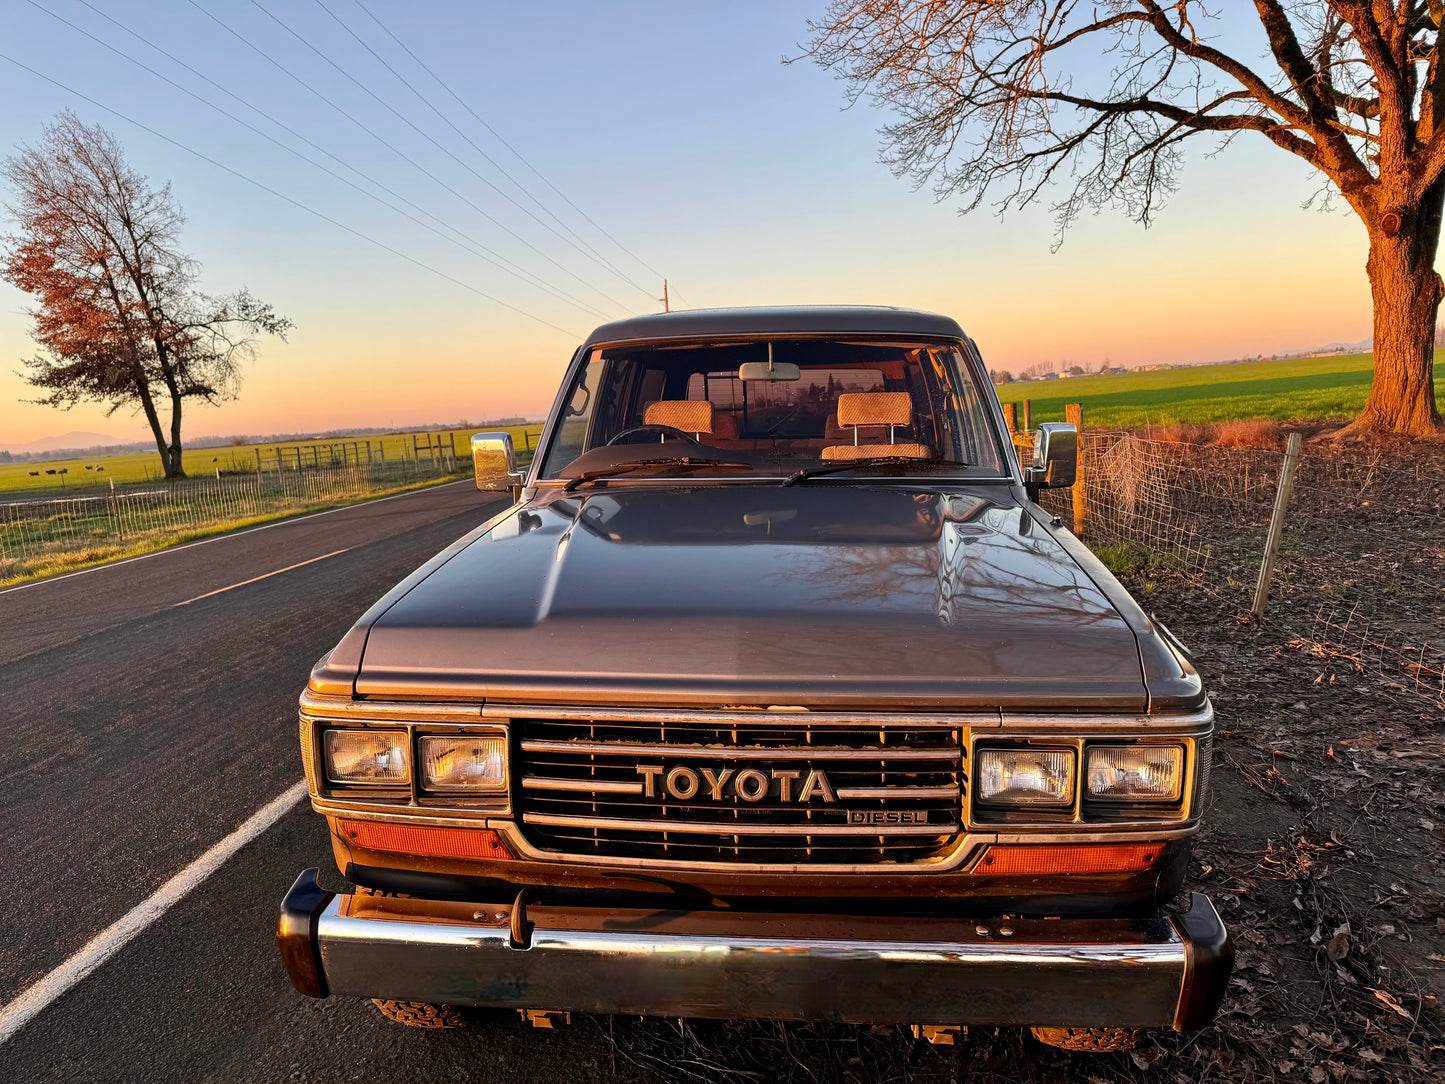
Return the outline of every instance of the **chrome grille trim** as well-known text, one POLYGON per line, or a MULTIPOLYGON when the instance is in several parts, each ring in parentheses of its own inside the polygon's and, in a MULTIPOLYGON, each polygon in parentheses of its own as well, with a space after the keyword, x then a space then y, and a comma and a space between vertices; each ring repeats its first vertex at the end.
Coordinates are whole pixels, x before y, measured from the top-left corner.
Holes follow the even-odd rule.
POLYGON ((712 712, 547 711, 541 708, 509 717, 521 783, 515 794, 520 831, 541 852, 584 858, 760 867, 925 866, 956 850, 961 841, 969 728, 952 719, 952 726, 918 726, 912 716, 832 715, 823 726, 804 711, 712 712), (751 780, 741 790, 735 780, 751 780))
POLYGON ((656 820, 636 820, 530 813, 523 816, 524 823, 532 824, 648 832, 664 831, 668 834, 716 835, 723 836, 851 836, 874 837, 901 835, 939 836, 942 825, 909 825, 861 826, 809 823, 787 825, 765 824, 745 824, 734 822, 709 823, 690 821, 669 822, 663 829, 656 820))
POLYGON ((644 787, 641 783, 632 783, 597 780, 576 780, 530 776, 526 776, 521 783, 525 789, 593 793, 612 793, 642 795, 644 787))
POLYGON ((631 742, 541 741, 524 741, 520 744, 524 752, 548 752, 615 756, 620 754, 641 756, 680 757, 692 759, 847 761, 870 759, 885 759, 920 761, 958 761, 958 750, 909 750, 901 748, 865 747, 844 749, 814 748, 806 746, 751 746, 729 747, 631 742))

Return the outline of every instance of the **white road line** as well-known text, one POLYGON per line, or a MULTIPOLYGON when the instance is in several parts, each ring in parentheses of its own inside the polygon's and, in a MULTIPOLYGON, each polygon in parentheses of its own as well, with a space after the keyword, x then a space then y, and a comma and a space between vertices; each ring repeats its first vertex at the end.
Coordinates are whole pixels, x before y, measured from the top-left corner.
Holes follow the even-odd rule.
POLYGON ((305 782, 301 780, 257 811, 228 836, 214 845, 168 881, 150 897, 133 908, 109 927, 98 934, 62 964, 0 1009, 0 1044, 7 1042, 33 1018, 93 972, 205 880, 242 847, 263 833, 300 802, 307 792, 305 782))
POLYGON ((172 608, 188 605, 194 602, 263 580, 349 551, 342 549, 260 575, 247 580, 205 593, 201 595, 173 604, 172 608))
POLYGON ((80 576, 98 572, 143 560, 175 553, 196 547, 239 537, 260 531, 293 525, 310 519, 403 498, 436 491, 453 485, 472 484, 468 478, 457 481, 352 504, 282 520, 243 530, 220 534, 192 542, 102 564, 74 572, 46 578, 0 590, 0 596, 41 586, 80 576))

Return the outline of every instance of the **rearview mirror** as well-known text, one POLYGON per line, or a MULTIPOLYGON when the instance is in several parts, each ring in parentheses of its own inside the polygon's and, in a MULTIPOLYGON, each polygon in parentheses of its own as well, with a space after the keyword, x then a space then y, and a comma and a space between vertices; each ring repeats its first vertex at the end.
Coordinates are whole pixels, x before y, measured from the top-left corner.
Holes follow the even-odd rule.
POLYGON ((743 381, 789 382, 800 380, 801 374, 799 365, 788 363, 762 362, 749 362, 741 365, 737 377, 743 381))
POLYGON ((511 435, 506 432, 483 432, 474 434, 470 440, 477 489, 484 491, 498 491, 507 490, 521 483, 522 475, 518 470, 511 435))
POLYGON ((1037 489, 1073 487, 1076 478, 1078 430, 1073 423, 1042 423, 1035 432, 1032 464, 1026 472, 1026 481, 1037 489))

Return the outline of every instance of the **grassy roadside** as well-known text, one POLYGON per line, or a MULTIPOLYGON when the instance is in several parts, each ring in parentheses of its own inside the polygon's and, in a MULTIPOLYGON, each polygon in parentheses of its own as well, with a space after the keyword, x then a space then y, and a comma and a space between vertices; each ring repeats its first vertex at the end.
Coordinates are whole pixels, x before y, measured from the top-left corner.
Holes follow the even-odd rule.
POLYGON ((357 497, 316 501, 268 514, 220 521, 200 527, 143 539, 130 543, 96 546, 15 562, 19 570, 0 574, 0 589, 163 550, 187 543, 248 528, 445 484, 460 480, 466 476, 454 475, 413 482, 357 497))
MULTIPOLYGON (((44 461, 0 463, 0 494, 15 491, 55 496, 82 495, 111 483, 126 485, 158 481, 158 457, 154 450, 142 452, 44 461)), ((204 477, 218 470, 229 473, 254 471, 257 452, 271 457, 278 446, 289 450, 318 448, 324 458, 332 448, 339 449, 344 445, 371 445, 379 454, 383 452, 389 462, 413 456, 413 435, 450 439, 457 459, 469 459, 468 440, 478 427, 352 437, 340 437, 186 449, 183 459, 186 470, 194 477, 204 477)), ((520 455, 535 447, 541 431, 541 424, 495 427, 512 435, 520 455)))
MULTIPOLYGON (((1373 355, 1360 354, 1206 366, 1006 384, 996 388, 1002 403, 1030 400, 1032 422, 1064 420, 1066 403, 1081 403, 1090 424, 1124 426, 1170 423, 1209 423, 1241 418, 1267 418, 1286 423, 1354 418, 1365 402, 1373 375, 1373 355)), ((1445 387, 1437 386, 1437 396, 1445 410, 1445 387)), ((1436 371, 1442 370, 1437 350, 1436 371)))

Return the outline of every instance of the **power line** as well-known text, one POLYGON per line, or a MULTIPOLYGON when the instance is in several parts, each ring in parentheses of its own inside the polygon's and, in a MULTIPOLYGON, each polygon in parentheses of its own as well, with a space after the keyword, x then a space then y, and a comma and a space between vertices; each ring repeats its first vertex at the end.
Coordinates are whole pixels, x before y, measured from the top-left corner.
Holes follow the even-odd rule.
MULTIPOLYGON (((603 267, 607 266, 592 256, 570 239, 543 220, 450 150, 321 50, 257 0, 250 0, 251 4, 408 127, 498 195, 579 253, 603 267)), ((615 271, 628 284, 648 295, 649 290, 615 271)), ((521 236, 508 229, 509 233, 521 240, 521 236)))
POLYGON ((434 71, 381 21, 361 0, 352 0, 364 13, 424 71, 488 132, 562 200, 595 229, 650 273, 659 278, 664 278, 663 273, 657 270, 625 246, 576 204, 525 157, 493 128, 434 71))
POLYGON ((257 188, 319 219, 491 302, 575 339, 577 333, 519 308, 333 218, 168 136, 149 126, 1 52, 0 58, 48 83, 257 188))
POLYGON ((535 287, 605 318, 605 313, 571 294, 555 288, 431 214, 263 111, 252 105, 160 47, 150 43, 126 26, 84 0, 79 2, 149 47, 332 159, 355 174, 441 224, 445 229, 438 229, 408 213, 279 140, 117 48, 34 0, 25 0, 32 6, 210 108, 367 197, 479 258, 535 287), (444 230, 459 234, 472 244, 465 243, 444 230))
POLYGON ((525 196, 580 244, 599 262, 624 281, 637 285, 619 268, 599 252, 584 238, 554 213, 499 163, 446 116, 432 101, 363 39, 322 0, 315 0, 316 4, 355 41, 360 45, 434 114, 525 196))
MULTIPOLYGON (((645 293, 647 289, 628 276, 594 249, 564 223, 552 216, 576 241, 561 233, 463 161, 344 70, 332 62, 335 67, 444 153, 530 218, 580 253, 611 272, 624 282, 645 293)), ((465 140, 485 159, 515 185, 516 181, 498 164, 467 137, 407 80, 327 7, 323 0, 314 0, 320 8, 417 97, 465 140)), ((271 13, 256 0, 251 0, 252 4, 264 12, 271 13)), ((523 189, 524 193, 546 212, 543 205, 523 189)), ((318 50, 314 50, 325 59, 329 59, 318 50)))
POLYGON ((385 147, 403 161, 423 174, 557 269, 601 296, 617 308, 628 311, 628 307, 599 288, 583 279, 501 222, 484 209, 398 148, 265 51, 194 0, 186 1, 223 29, 385 147))

